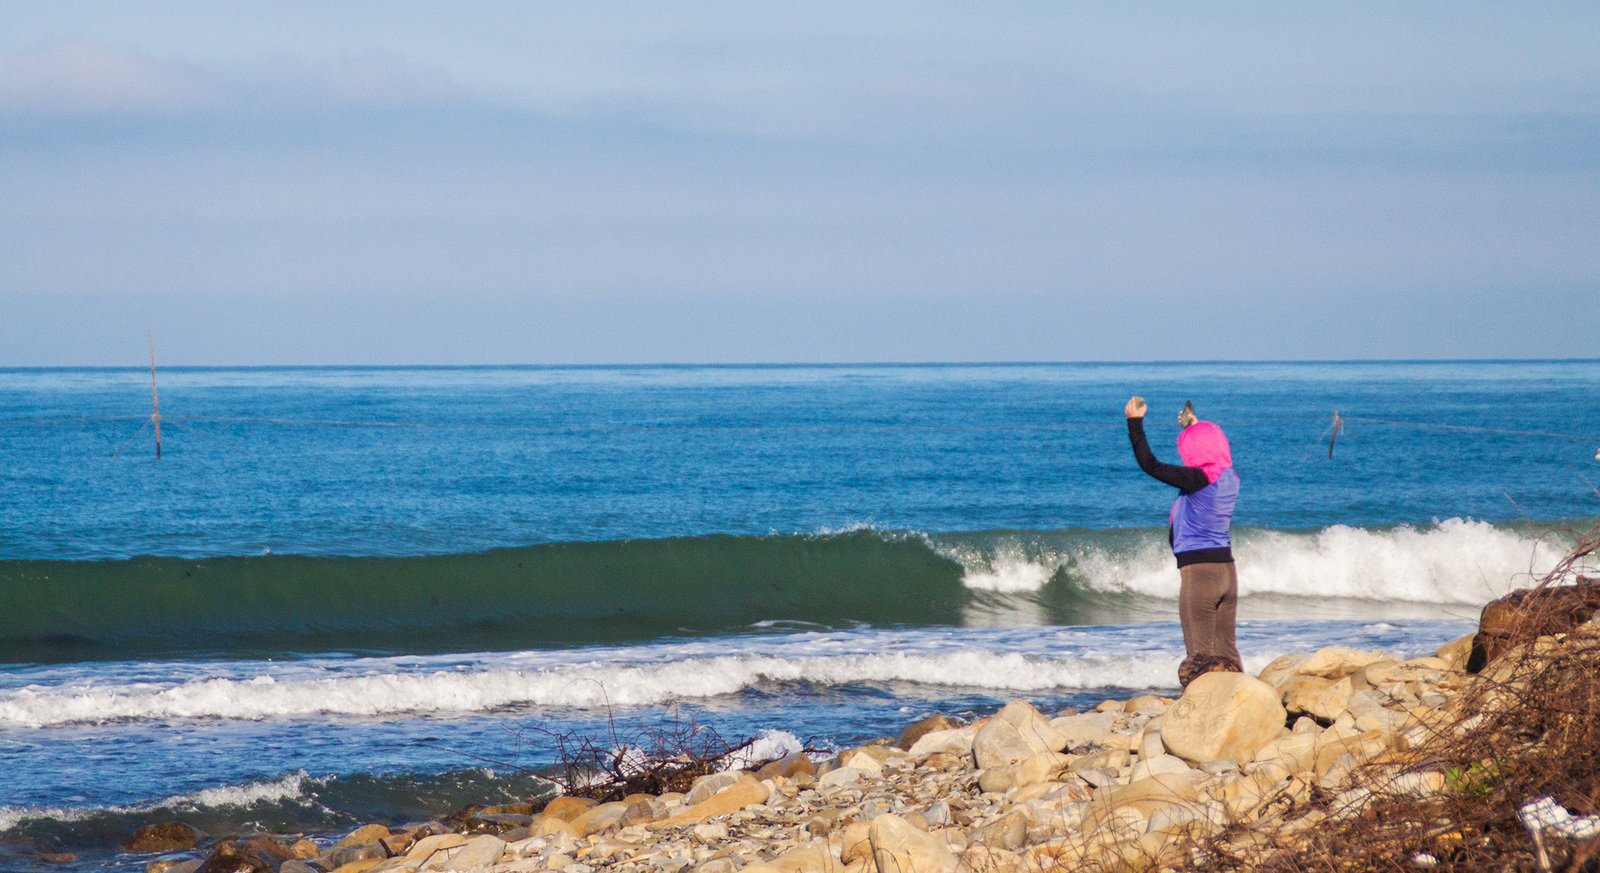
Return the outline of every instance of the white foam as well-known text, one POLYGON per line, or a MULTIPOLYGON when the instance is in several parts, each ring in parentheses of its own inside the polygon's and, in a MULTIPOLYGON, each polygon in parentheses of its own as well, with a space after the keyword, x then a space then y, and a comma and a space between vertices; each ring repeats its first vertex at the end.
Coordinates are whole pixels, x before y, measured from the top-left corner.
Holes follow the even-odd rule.
MULTIPOLYGON (((1238 563, 1241 596, 1270 594, 1325 599, 1348 599, 1476 606, 1550 570, 1565 553, 1565 547, 1474 520, 1450 519, 1426 528, 1403 526, 1380 531, 1337 525, 1310 534, 1252 530, 1236 535, 1234 552, 1238 563)), ((1114 550, 1090 542, 1076 547, 1070 556, 1072 577, 1092 589, 1109 592, 1128 592, 1163 598, 1177 598, 1179 577, 1166 543, 1153 537, 1138 546, 1114 550)), ((1039 590, 1069 558, 1045 548, 1026 549, 1008 540, 987 553, 968 545, 944 546, 940 552, 964 564, 966 587, 1003 593, 1039 590)))
POLYGON ((1480 604, 1551 570, 1567 549, 1479 521, 1449 519, 1427 530, 1404 526, 1381 532, 1333 525, 1310 538, 1279 533, 1262 534, 1245 541, 1239 552, 1241 591, 1246 594, 1271 593, 1458 604, 1480 604))
POLYGON ((245 807, 260 802, 274 802, 303 796, 307 782, 314 782, 304 770, 276 780, 205 789, 192 793, 177 795, 153 802, 125 806, 71 807, 19 806, 0 807, 0 831, 8 830, 24 822, 37 820, 80 821, 93 816, 109 814, 142 813, 158 809, 179 809, 184 810, 233 806, 245 807))
POLYGON ((806 747, 798 736, 787 731, 763 729, 759 732, 755 740, 750 745, 731 756, 726 763, 729 768, 746 768, 802 751, 806 747))
POLYGON ((962 584, 969 589, 1007 593, 1038 591, 1047 583, 1058 568, 1068 560, 1068 556, 1052 550, 1037 547, 1029 548, 1017 537, 1007 537, 988 550, 964 543, 929 543, 942 555, 964 565, 962 584))
POLYGON ((1158 685, 1170 680, 1180 657, 1169 650, 1106 656, 1039 657, 1018 652, 942 650, 804 657, 750 654, 682 658, 661 663, 597 662, 555 665, 541 669, 442 670, 431 672, 388 672, 324 678, 208 678, 161 688, 144 682, 122 685, 94 682, 20 688, 0 695, 0 725, 42 726, 123 719, 217 718, 254 720, 319 714, 368 715, 435 712, 475 712, 515 705, 592 707, 637 705, 720 696, 766 681, 806 681, 828 685, 858 682, 905 682, 941 686, 965 686, 1019 691, 1082 687, 1158 685))
POLYGON ((259 802, 276 802, 301 796, 308 777, 304 770, 271 782, 250 783, 242 786, 227 786, 207 789, 169 799, 158 806, 187 806, 202 807, 249 806, 259 802))
POLYGON ((962 582, 968 588, 1001 592, 1036 591, 1043 587, 1053 574, 1055 567, 1020 558, 1001 558, 993 561, 987 571, 970 571, 964 574, 962 582))

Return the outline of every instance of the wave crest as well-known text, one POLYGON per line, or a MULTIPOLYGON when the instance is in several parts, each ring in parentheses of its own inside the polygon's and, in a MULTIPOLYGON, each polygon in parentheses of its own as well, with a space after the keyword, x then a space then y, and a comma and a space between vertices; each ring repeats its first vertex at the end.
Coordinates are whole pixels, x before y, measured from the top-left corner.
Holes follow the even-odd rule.
POLYGON ((694 657, 654 664, 594 662, 533 670, 489 669, 476 671, 376 672, 367 675, 312 679, 281 679, 268 676, 200 679, 164 688, 144 684, 99 686, 82 684, 17 689, 0 698, 0 725, 38 727, 128 719, 216 718, 246 720, 326 714, 370 716, 404 713, 479 712, 524 705, 588 708, 645 705, 677 700, 714 698, 766 683, 806 682, 829 685, 865 682, 904 682, 936 686, 967 686, 1023 692, 1057 688, 1117 686, 1145 687, 1167 683, 1181 656, 1172 650, 1135 655, 1044 658, 1023 654, 971 650, 939 653, 902 653, 801 657, 765 655, 694 657))
MULTIPOLYGON (((1423 527, 1364 528, 1336 525, 1312 532, 1288 532, 1257 528, 1237 528, 1234 538, 1241 597, 1276 595, 1321 599, 1348 599, 1450 605, 1476 605, 1500 595, 1518 582, 1546 573, 1566 552, 1565 539, 1534 536, 1482 521, 1454 518, 1423 527)), ((983 534, 935 538, 937 551, 963 564, 963 584, 973 590, 1016 593, 1042 591, 1054 581, 1087 593, 1132 594, 1173 600, 1178 596, 1179 577, 1162 531, 1063 532, 983 534)))
POLYGON ((249 807, 259 803, 272 803, 304 797, 307 784, 316 782, 303 770, 273 780, 210 788, 147 803, 119 806, 84 807, 0 806, 0 833, 25 822, 43 820, 74 822, 100 816, 120 814, 142 814, 161 809, 179 811, 225 807, 249 807))

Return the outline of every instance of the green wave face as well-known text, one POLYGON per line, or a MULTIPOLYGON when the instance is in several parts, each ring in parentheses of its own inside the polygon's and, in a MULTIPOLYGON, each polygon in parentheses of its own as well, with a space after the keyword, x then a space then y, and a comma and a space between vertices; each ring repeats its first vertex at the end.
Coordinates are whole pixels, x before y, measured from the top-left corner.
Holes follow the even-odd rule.
POLYGON ((0 562, 0 659, 15 662, 171 654, 245 656, 307 652, 431 652, 487 650, 627 640, 738 629, 763 621, 807 622, 830 626, 854 624, 954 624, 967 598, 959 562, 938 555, 922 541, 862 531, 828 536, 724 536, 542 545, 473 554, 395 558, 263 556, 208 559, 144 558, 105 562, 18 560, 0 562))

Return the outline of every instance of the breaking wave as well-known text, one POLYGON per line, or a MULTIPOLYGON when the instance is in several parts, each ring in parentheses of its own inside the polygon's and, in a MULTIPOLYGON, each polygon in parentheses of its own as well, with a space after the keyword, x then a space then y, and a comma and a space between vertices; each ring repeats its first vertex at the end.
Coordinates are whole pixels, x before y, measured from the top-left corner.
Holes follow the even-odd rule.
POLYGON ((403 713, 482 712, 517 707, 579 707, 632 706, 717 697, 768 684, 801 683, 832 685, 867 682, 894 682, 938 686, 969 686, 1018 692, 1057 688, 1159 685, 1169 680, 1182 656, 1179 651, 1157 649, 1147 654, 1050 658, 1024 654, 973 650, 936 653, 857 654, 840 656, 734 655, 683 658, 662 663, 601 662, 540 668, 412 671, 379 666, 364 675, 317 678, 254 677, 197 679, 165 687, 151 683, 106 684, 90 683, 28 687, 0 692, 0 725, 39 727, 76 723, 179 718, 264 719, 325 714, 372 716, 403 713))
MULTIPOLYGON (((1479 604, 1508 590, 1514 582, 1545 573, 1567 552, 1568 538, 1558 534, 1535 535, 1483 521, 1451 519, 1429 525, 1364 528, 1338 525, 1312 531, 1283 531, 1260 528, 1235 528, 1234 537, 1242 598, 1263 595, 1431 604, 1479 604)), ((964 565, 963 583, 970 589, 1007 593, 1042 591, 1052 584, 1067 584, 1082 593, 1131 594, 1175 600, 1179 578, 1163 531, 996 532, 933 538, 936 550, 964 565)))
MULTIPOLYGON (((0 661, 55 662, 162 656, 274 657, 287 653, 339 651, 367 654, 507 650, 814 627, 1064 624, 1140 620, 1138 599, 1175 599, 1179 582, 1162 530, 1136 529, 932 533, 855 530, 815 535, 718 536, 543 545, 458 555, 406 557, 319 557, 276 555, 208 559, 142 558, 112 561, 0 560, 0 661)), ((1477 520, 1451 519, 1429 525, 1370 528, 1336 526, 1305 532, 1242 527, 1234 532, 1242 596, 1446 605, 1481 604, 1529 573, 1540 573, 1563 554, 1563 540, 1477 520)))

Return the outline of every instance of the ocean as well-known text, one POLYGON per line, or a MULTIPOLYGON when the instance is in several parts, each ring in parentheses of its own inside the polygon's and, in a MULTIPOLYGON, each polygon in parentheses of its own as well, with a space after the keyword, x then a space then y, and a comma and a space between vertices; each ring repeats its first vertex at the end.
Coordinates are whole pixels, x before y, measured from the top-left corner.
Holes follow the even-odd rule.
POLYGON ((149 370, 3 369, 0 389, 0 869, 64 869, 35 860, 40 851, 76 853, 68 869, 144 869, 116 844, 145 822, 180 819, 216 834, 247 827, 314 833, 442 816, 463 805, 540 793, 562 737, 613 738, 687 722, 755 743, 754 754, 860 744, 936 712, 976 718, 1019 696, 1051 710, 1147 691, 1174 694, 1182 644, 1164 522, 1174 491, 1139 473, 1128 446, 1121 406, 1134 393, 1150 400, 1149 435, 1158 456, 1175 462, 1176 415, 1185 400, 1228 432, 1243 485, 1234 529, 1241 588, 1240 648, 1252 671, 1279 654, 1336 644, 1416 656, 1472 630, 1481 604, 1549 567, 1600 512, 1600 362, 1487 362, 160 369, 161 459, 156 459, 149 370), (1334 410, 1346 421, 1328 455, 1334 410))

